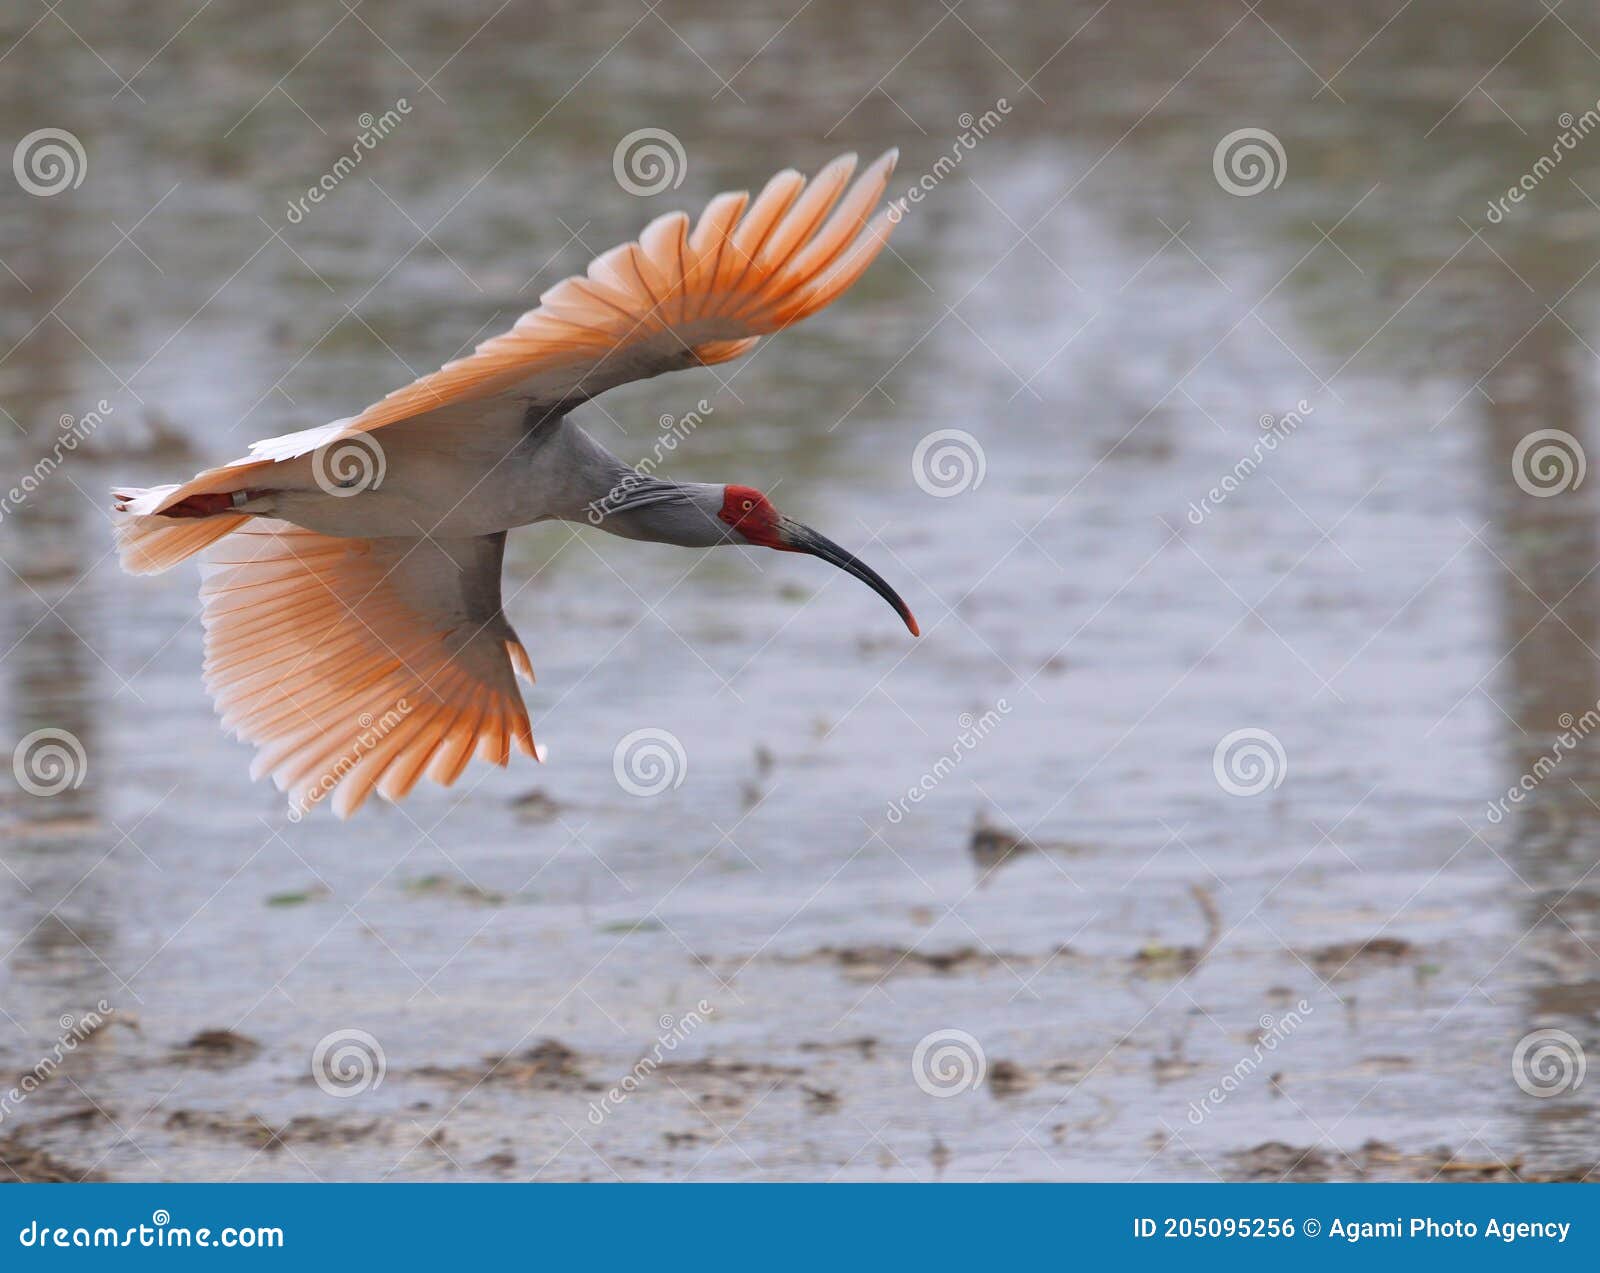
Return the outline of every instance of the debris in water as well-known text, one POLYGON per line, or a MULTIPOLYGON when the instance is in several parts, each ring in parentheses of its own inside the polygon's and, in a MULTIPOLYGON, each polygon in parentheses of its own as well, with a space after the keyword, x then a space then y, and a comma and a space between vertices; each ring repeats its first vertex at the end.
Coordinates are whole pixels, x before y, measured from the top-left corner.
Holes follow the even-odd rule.
POLYGON ((426 1065, 413 1072, 421 1077, 475 1085, 482 1083, 504 1084, 542 1090, 602 1090, 601 1084, 586 1079, 575 1051, 553 1038, 546 1038, 521 1053, 485 1057, 481 1064, 457 1066, 426 1065))
POLYGON ((430 874, 405 882, 403 886, 406 892, 418 896, 453 896, 488 905, 501 905, 507 900, 505 895, 496 891, 483 889, 468 881, 455 879, 444 874, 430 874))
POLYGON ((666 925, 654 918, 647 916, 636 919, 615 921, 600 925, 597 931, 604 934, 629 935, 636 933, 664 931, 666 925))
POLYGON ((7 1173, 7 1178, 22 1183, 72 1183, 88 1181, 102 1181, 107 1178, 97 1171, 78 1169, 54 1157, 42 1149, 26 1144, 14 1136, 0 1138, 0 1167, 7 1173))
POLYGON ((1416 946, 1400 938, 1374 937, 1366 940, 1334 943, 1308 953, 1308 961, 1324 973, 1331 976, 1366 965, 1396 965, 1417 954, 1416 946))
POLYGON ((988 1085, 993 1094, 998 1097, 1006 1097, 1018 1094, 1033 1087, 1033 1080, 1022 1066, 1012 1060, 1000 1059, 992 1062, 988 1070, 988 1085))
POLYGON ((299 905, 328 896, 330 891, 319 886, 302 890, 287 891, 269 895, 266 899, 266 905, 274 907, 285 907, 299 905))
POLYGON ((511 807, 517 817, 525 821, 547 821, 557 817, 562 807, 559 803, 540 789, 533 789, 511 800, 511 807))
POLYGON ((797 1046, 800 1052, 815 1052, 831 1050, 854 1050, 864 1059, 870 1059, 874 1054, 879 1042, 878 1038, 871 1036, 859 1036, 831 1042, 813 1041, 803 1041, 797 1046))
POLYGON ((1001 827, 989 821, 985 814, 979 812, 969 842, 969 851, 980 872, 988 875, 1018 856, 1037 851, 1037 846, 1021 834, 1001 827))
POLYGON ((206 1029, 198 1032, 179 1048, 174 1049, 174 1059, 181 1062, 197 1063, 213 1068, 220 1068, 243 1063, 259 1053, 262 1047, 257 1041, 228 1029, 206 1029))
POLYGON ((1282 1142, 1270 1141, 1228 1156, 1232 1169, 1229 1174, 1230 1179, 1253 1181, 1324 1181, 1330 1178, 1331 1166, 1328 1156, 1316 1147, 1295 1147, 1282 1142))
POLYGON ((980 950, 970 945, 939 951, 924 951, 909 947, 869 944, 843 947, 823 946, 808 955, 781 958, 783 962, 796 963, 820 961, 834 963, 851 978, 874 980, 894 974, 931 973, 938 975, 951 975, 967 970, 1002 966, 1006 964, 1030 964, 1036 961, 1027 957, 980 950))

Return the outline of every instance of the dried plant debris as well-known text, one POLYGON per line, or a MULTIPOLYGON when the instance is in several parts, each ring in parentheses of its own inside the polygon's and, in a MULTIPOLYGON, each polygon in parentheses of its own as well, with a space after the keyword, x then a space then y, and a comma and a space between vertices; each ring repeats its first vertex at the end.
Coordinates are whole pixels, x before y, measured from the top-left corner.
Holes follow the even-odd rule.
POLYGON ((96 817, 61 814, 56 816, 0 824, 0 840, 16 840, 26 843, 33 842, 54 843, 70 839, 82 839, 101 833, 104 824, 96 817))
POLYGON ((1006 1059, 997 1059, 988 1066, 987 1083, 990 1090, 996 1097, 1008 1097, 1022 1093, 1032 1087, 1034 1082, 1033 1078, 1019 1063, 1006 1059))
POLYGON ((874 1036, 856 1036, 851 1038, 829 1041, 806 1040, 798 1044, 798 1052, 807 1053, 833 1051, 853 1051, 863 1059, 870 1059, 875 1053, 880 1041, 874 1036))
POLYGON ((492 1083, 538 1090, 602 1090, 602 1085, 586 1077, 579 1063, 579 1054, 556 1039, 547 1038, 519 1053, 487 1056, 480 1063, 457 1066, 429 1065, 413 1071, 418 1076, 465 1084, 492 1083))
POLYGON ((405 882, 403 887, 408 894, 421 897, 457 897, 470 901, 490 905, 502 905, 506 900, 506 895, 497 891, 484 889, 468 881, 441 874, 430 874, 405 882))
POLYGON ((664 1141, 668 1148, 676 1149, 700 1144, 707 1139, 705 1134, 695 1131, 666 1131, 662 1133, 664 1141))
POLYGON ((1199 963, 1203 952, 1198 948, 1190 945, 1170 946, 1151 940, 1131 957, 1131 961, 1134 971, 1142 975, 1153 976, 1180 976, 1192 971, 1199 963))
POLYGON ((830 1112, 837 1109, 841 1102, 840 1095, 836 1089, 818 1087, 803 1083, 799 1085, 806 1098, 808 1109, 814 1112, 830 1112))
MULTIPOLYGON (((1228 1155, 1229 1168, 1226 1178, 1247 1181, 1326 1181, 1333 1175, 1333 1167, 1328 1153, 1314 1146, 1293 1146, 1277 1140, 1259 1144, 1250 1149, 1228 1155)), ((1346 1168, 1356 1170, 1356 1163, 1345 1163, 1346 1168)))
POLYGON ((800 1068, 761 1062, 709 1058, 700 1060, 663 1062, 653 1076, 661 1080, 664 1090, 682 1092, 703 1112, 711 1109, 726 1110, 737 1109, 776 1090, 788 1087, 805 1074, 800 1068))
POLYGON ((980 873, 985 877, 1021 857, 1042 853, 1053 853, 1075 855, 1088 851, 1084 845, 1067 841, 1041 841, 994 821, 982 811, 976 817, 968 843, 968 851, 980 873))
POLYGON ((247 1062, 261 1051, 261 1046, 257 1041, 231 1030, 214 1028, 199 1031, 173 1052, 173 1059, 180 1062, 203 1065, 212 1068, 222 1068, 247 1062))
POLYGON ((1037 852, 1039 847, 1020 833, 991 822, 980 812, 970 837, 968 846, 969 852, 977 868, 984 873, 995 871, 1020 856, 1037 852))
POLYGON ((1293 1146, 1280 1142, 1269 1142, 1229 1155, 1228 1179, 1252 1181, 1311 1181, 1378 1178, 1417 1181, 1450 1180, 1459 1181, 1600 1182, 1600 1162, 1585 1162, 1567 1166, 1530 1168, 1518 1157, 1503 1158, 1483 1153, 1468 1154, 1443 1147, 1409 1153, 1376 1139, 1366 1141, 1354 1154, 1319 1146, 1293 1146))
POLYGON ((508 1150, 501 1150, 491 1153, 473 1165, 479 1170, 503 1174, 511 1172, 515 1168, 517 1160, 514 1154, 508 1150))
POLYGON ((1305 958, 1326 976, 1371 966, 1393 966, 1408 961, 1417 955, 1417 949, 1411 942, 1398 938, 1376 936, 1365 940, 1333 943, 1307 953, 1305 958))
POLYGON ((280 1126, 273 1126, 256 1114, 236 1115, 204 1110, 180 1109, 169 1115, 163 1124, 167 1131, 238 1140, 255 1148, 274 1151, 288 1145, 348 1145, 377 1137, 387 1139, 390 1130, 377 1119, 357 1123, 313 1116, 299 1116, 280 1126))
POLYGON ((1152 940, 1133 955, 1130 961, 1134 972, 1142 976, 1182 976, 1194 971, 1212 952, 1223 936, 1223 922, 1220 910, 1211 892, 1201 885, 1191 884, 1188 890, 1200 911, 1205 927, 1203 945, 1170 945, 1152 940))
POLYGON ((15 1136, 0 1138, 0 1181, 28 1183, 74 1183, 88 1181, 103 1181, 108 1178, 101 1172, 76 1168, 53 1156, 44 1150, 25 1143, 15 1136))
POLYGON ((946 976, 970 971, 1019 964, 1030 964, 1038 962, 1029 957, 984 950, 968 945, 942 950, 930 950, 885 944, 865 944, 848 946, 823 946, 808 954, 780 957, 780 962, 793 963, 825 962, 834 964, 848 976, 871 981, 891 975, 933 974, 946 976))
POLYGON ((271 907, 281 908, 301 905, 330 896, 329 890, 318 885, 305 889, 284 891, 268 895, 264 903, 271 907))
POLYGON ((533 789, 511 800, 511 807, 516 816, 523 821, 536 822, 552 820, 559 814, 563 806, 541 789, 533 789))

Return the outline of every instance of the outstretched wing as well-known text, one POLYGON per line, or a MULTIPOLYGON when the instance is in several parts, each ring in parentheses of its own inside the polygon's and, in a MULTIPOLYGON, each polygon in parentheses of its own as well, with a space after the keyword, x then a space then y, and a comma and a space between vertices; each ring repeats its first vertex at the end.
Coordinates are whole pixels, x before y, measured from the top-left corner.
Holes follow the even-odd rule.
POLYGON ((226 727, 258 748, 251 777, 269 773, 300 815, 327 798, 341 818, 355 811, 375 787, 391 800, 404 796, 425 772, 444 786, 453 783, 474 755, 504 766, 514 744, 529 755, 538 755, 514 673, 532 676, 526 653, 501 610, 500 575, 505 533, 456 541, 330 538, 274 520, 254 519, 209 550, 203 569, 206 683, 226 727))
POLYGON ((845 193, 856 162, 854 155, 837 157, 810 181, 791 169, 775 175, 752 204, 743 191, 714 197, 695 224, 681 211, 652 220, 636 242, 625 243, 594 259, 584 275, 567 278, 542 294, 539 306, 521 316, 511 329, 480 344, 474 352, 393 392, 354 417, 252 444, 250 457, 194 478, 164 499, 162 509, 198 492, 217 489, 217 478, 238 479, 241 470, 302 455, 352 433, 427 416, 444 408, 503 396, 538 411, 584 400, 620 384, 687 367, 724 362, 746 353, 759 340, 825 307, 853 284, 883 248, 896 220, 887 207, 872 216, 884 193, 898 153, 891 150, 871 165, 845 193))

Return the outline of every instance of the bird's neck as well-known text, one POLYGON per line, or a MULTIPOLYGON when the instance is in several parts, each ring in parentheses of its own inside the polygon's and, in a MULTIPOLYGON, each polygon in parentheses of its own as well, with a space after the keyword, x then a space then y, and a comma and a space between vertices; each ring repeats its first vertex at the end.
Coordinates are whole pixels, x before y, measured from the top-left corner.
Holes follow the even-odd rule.
POLYGON ((625 463, 579 430, 581 441, 573 468, 578 477, 577 490, 581 497, 581 507, 568 514, 568 520, 590 525, 622 537, 689 547, 708 547, 729 541, 730 529, 719 517, 725 495, 721 484, 680 482, 659 478, 625 463))

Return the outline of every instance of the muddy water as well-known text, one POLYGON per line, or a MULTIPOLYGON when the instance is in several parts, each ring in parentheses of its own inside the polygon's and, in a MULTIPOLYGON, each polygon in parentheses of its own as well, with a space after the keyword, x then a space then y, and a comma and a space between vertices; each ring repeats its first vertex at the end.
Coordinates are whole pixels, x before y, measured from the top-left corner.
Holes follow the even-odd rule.
POLYGON ((1539 428, 1590 444, 1600 142, 1582 140, 1498 221, 1487 210, 1600 94, 1587 14, 1533 21, 1522 6, 1364 5, 1287 7, 1267 24, 1227 6, 843 6, 530 6, 246 7, 224 0, 200 13, 128 2, 59 20, 7 15, 0 91, 13 132, 69 128, 86 149, 83 184, 46 198, 0 182, 2 455, 19 477, 103 400, 102 422, 0 527, 4 737, 65 729, 82 745, 82 785, 46 798, 8 784, 0 807, 1 1063, 19 1075, 51 1056, 43 1085, 5 1106, 0 1155, 17 1173, 124 1178, 1183 1178, 1584 1172, 1597 1158, 1593 1086, 1533 1097, 1513 1079, 1517 1041, 1542 1028, 1597 1046, 1596 743, 1557 744, 1599 698, 1593 485, 1536 497, 1514 481, 1513 454, 1539 428), (241 451, 247 440, 340 416, 507 323, 553 281, 659 212, 845 149, 900 145, 904 186, 930 175, 885 258, 838 309, 733 367, 630 387, 581 415, 620 454, 650 455, 664 415, 704 417, 667 461, 672 474, 749 483, 865 556, 904 591, 926 634, 913 645, 871 594, 811 561, 683 553, 542 527, 512 537, 506 594, 541 678, 529 700, 550 764, 483 772, 341 825, 322 815, 295 824, 216 727, 201 687, 192 570, 133 581, 114 567, 101 494, 112 481, 163 480, 241 451), (688 156, 680 188, 642 199, 618 188, 612 147, 638 127, 670 129, 688 156), (1284 149, 1281 184, 1235 196, 1212 171, 1218 139, 1244 127, 1270 131, 1284 149), (668 731, 682 748, 681 783, 646 798, 618 784, 613 750, 636 729, 668 731), (915 480, 918 442, 952 428, 978 439, 983 478, 936 498, 915 480), (386 110, 396 124, 317 204, 290 209, 386 110), (1258 773, 1215 767, 1218 742, 1242 729, 1271 735, 1258 773), (382 1052, 379 1073, 318 1042, 353 1030, 382 1052), (953 172, 934 165, 986 110, 996 122, 953 172), (972 835, 978 817, 1027 841, 1012 854, 972 835), (1490 817, 1490 804, 1536 771, 1532 794, 1490 817), (1209 496, 1247 455, 1261 459, 1235 488, 1209 496))

